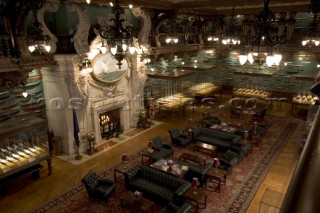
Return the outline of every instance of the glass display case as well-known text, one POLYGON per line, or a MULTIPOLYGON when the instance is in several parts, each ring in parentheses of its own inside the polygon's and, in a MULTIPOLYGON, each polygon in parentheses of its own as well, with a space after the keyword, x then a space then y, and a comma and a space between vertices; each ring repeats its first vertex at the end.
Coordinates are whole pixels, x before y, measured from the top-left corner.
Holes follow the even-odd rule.
POLYGON ((4 178, 14 174, 20 172, 33 166, 44 160, 46 160, 48 164, 49 176, 51 173, 51 149, 52 145, 49 145, 47 133, 47 121, 44 119, 32 116, 21 118, 23 117, 12 118, 4 122, 0 122, 0 180, 4 178))

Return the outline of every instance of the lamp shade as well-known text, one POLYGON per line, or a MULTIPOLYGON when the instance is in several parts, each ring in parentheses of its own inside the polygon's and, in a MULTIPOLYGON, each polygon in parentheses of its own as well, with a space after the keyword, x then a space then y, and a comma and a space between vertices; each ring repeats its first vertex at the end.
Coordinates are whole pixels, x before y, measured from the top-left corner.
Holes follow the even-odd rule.
POLYGON ((253 55, 254 54, 250 53, 248 55, 248 60, 251 65, 254 61, 253 55))
POLYGON ((267 67, 271 67, 273 65, 274 61, 274 57, 270 55, 266 56, 266 64, 269 66, 267 67))
POLYGON ((154 142, 153 141, 149 141, 148 146, 148 147, 153 148, 154 146, 154 142))
POLYGON ((249 135, 249 132, 248 131, 244 131, 244 136, 246 139, 249 135))
POLYGON ((192 181, 192 186, 196 188, 197 187, 200 185, 199 179, 195 177, 194 177, 192 181))
POLYGON ((123 154, 122 157, 122 161, 129 161, 129 156, 128 158, 127 154, 123 154))
POLYGON ((239 57, 239 61, 241 65, 245 64, 245 63, 247 60, 248 56, 246 55, 240 55, 239 57))
POLYGON ((217 167, 221 164, 220 163, 219 158, 214 158, 213 161, 214 166, 217 167))

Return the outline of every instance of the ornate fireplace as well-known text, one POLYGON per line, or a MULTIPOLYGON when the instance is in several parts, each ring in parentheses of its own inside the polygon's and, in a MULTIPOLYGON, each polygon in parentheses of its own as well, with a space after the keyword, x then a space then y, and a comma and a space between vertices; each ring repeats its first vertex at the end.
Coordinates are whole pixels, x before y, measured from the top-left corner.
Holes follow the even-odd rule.
POLYGON ((116 109, 99 114, 100 133, 102 138, 104 138, 108 139, 112 137, 118 137, 121 132, 122 132, 120 118, 120 112, 119 108, 117 109, 116 109))

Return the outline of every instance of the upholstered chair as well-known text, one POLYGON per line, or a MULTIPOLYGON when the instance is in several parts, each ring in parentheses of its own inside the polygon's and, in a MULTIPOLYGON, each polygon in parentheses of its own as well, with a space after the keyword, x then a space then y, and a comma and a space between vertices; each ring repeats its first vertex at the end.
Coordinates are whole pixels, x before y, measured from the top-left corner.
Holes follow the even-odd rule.
POLYGON ((172 144, 177 144, 175 145, 184 146, 182 147, 189 145, 191 141, 191 140, 187 135, 181 134, 179 129, 177 128, 173 128, 169 130, 169 132, 171 139, 172 144))
POLYGON ((264 119, 267 109, 265 108, 261 110, 252 115, 251 121, 252 120, 254 122, 264 122, 264 119))
POLYGON ((172 202, 170 202, 159 212, 162 213, 185 213, 189 212, 189 210, 193 207, 188 203, 186 203, 186 202, 181 205, 178 205, 172 202))
POLYGON ((238 154, 230 150, 227 150, 224 154, 222 158, 219 158, 220 164, 219 168, 227 171, 228 175, 231 175, 233 166, 239 162, 238 155, 238 154))
POLYGON ((104 179, 98 179, 96 172, 92 171, 90 171, 82 178, 81 182, 84 184, 89 197, 90 198, 94 198, 102 200, 106 200, 108 198, 115 192, 115 188, 116 188, 112 180, 104 179))
POLYGON ((232 106, 230 108, 230 116, 231 118, 235 117, 239 119, 240 119, 241 112, 241 108, 236 107, 232 106))

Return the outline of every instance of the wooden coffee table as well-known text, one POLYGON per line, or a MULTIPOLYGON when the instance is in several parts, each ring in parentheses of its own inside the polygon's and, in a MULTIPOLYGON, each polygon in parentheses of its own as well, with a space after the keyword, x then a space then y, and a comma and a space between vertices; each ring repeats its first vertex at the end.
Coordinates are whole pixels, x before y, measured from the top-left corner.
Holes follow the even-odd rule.
POLYGON ((120 203, 121 207, 128 206, 126 207, 131 208, 134 210, 142 212, 153 212, 154 210, 153 205, 154 207, 154 202, 142 197, 140 201, 135 201, 134 199, 133 192, 129 191, 124 193, 120 200, 120 203))
POLYGON ((195 189, 192 187, 190 187, 183 195, 187 200, 192 205, 195 207, 195 212, 199 212, 200 208, 206 209, 207 196, 205 191, 199 188, 195 189))
POLYGON ((206 163, 205 159, 199 156, 188 153, 183 153, 182 155, 181 153, 179 160, 180 158, 180 162, 182 160, 186 161, 186 160, 194 162, 199 164, 199 166, 202 166, 202 164, 205 165, 206 163))
POLYGON ((199 149, 211 152, 211 156, 213 156, 214 157, 217 151, 217 148, 219 147, 208 144, 200 142, 196 142, 194 145, 193 150, 194 148, 194 152, 195 150, 199 150, 199 149))
MULTIPOLYGON (((226 185, 226 181, 227 171, 217 168, 211 168, 211 170, 210 168, 206 174, 205 173, 206 179, 210 179, 213 182, 218 184, 214 190, 215 192, 219 192, 220 193, 221 184, 222 184, 226 185)), ((209 188, 208 184, 207 187, 209 188)))

